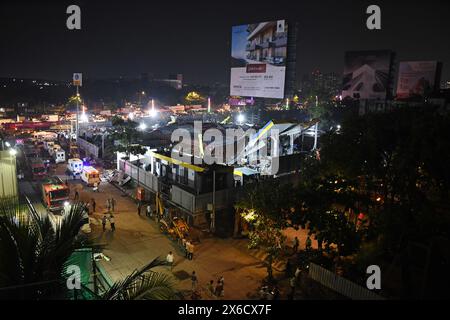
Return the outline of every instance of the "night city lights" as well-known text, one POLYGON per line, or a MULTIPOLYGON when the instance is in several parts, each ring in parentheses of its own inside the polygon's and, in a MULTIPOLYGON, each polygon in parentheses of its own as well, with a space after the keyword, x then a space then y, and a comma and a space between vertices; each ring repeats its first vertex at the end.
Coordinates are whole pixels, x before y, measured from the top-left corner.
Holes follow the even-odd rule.
MULTIPOLYGON (((114 302, 99 308, 92 304, 108 300, 146 300, 142 307, 144 316, 184 319, 276 319, 305 317, 309 307, 316 319, 342 312, 345 317, 379 312, 384 320, 384 305, 396 306, 402 300, 402 312, 419 308, 422 301, 450 299, 450 92, 449 1, 282 0, 278 1, 197 0, 181 1, 33 1, 0 1, 0 301, 69 301, 96 309, 113 313, 124 306, 114 302), (352 310, 361 300, 370 300, 359 313, 352 310)), ((427 305, 427 312, 436 313, 435 306, 427 305)))

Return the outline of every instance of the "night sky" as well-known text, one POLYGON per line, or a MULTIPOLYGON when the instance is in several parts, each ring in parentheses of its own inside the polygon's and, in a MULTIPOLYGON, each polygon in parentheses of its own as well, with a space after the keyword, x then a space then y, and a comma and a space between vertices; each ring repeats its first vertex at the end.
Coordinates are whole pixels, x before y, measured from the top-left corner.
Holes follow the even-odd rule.
POLYGON ((83 72, 85 77, 98 78, 123 76, 137 77, 143 72, 164 75, 175 73, 183 73, 187 82, 205 84, 216 82, 228 83, 231 26, 241 24, 286 18, 299 22, 297 70, 300 76, 313 70, 342 73, 345 50, 393 49, 397 54, 397 60, 438 60, 444 63, 443 80, 450 80, 450 28, 448 23, 450 16, 450 1, 429 0, 425 1, 328 1, 318 0, 264 1, 260 0, 244 1, 139 1, 135 0, 119 1, 21 1, 1 0, 0 5, 0 77, 42 78, 60 80, 70 80, 73 72, 83 72), (369 4, 378 4, 382 10, 382 31, 372 31, 365 29, 366 9, 369 4), (66 27, 66 7, 71 4, 78 4, 82 11, 82 31, 69 31, 66 27))

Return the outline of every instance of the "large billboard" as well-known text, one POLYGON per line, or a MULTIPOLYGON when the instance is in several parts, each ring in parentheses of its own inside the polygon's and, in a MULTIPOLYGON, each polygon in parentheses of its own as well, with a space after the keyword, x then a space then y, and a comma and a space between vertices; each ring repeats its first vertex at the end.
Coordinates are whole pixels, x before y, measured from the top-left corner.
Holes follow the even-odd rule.
POLYGON ((434 91, 436 87, 439 83, 438 74, 440 74, 438 68, 440 64, 436 61, 408 61, 399 63, 399 70, 397 88, 396 92, 399 99, 405 99, 416 96, 423 96, 434 91))
POLYGON ((362 100, 382 100, 386 98, 390 83, 390 79, 392 64, 392 52, 388 50, 380 50, 376 51, 358 51, 346 52, 345 57, 344 74, 342 98, 348 97, 353 99, 362 100))
POLYGON ((285 20, 279 20, 245 25, 234 26, 232 29, 231 64, 230 95, 235 96, 271 98, 283 99, 284 95, 287 49, 288 39, 287 35, 288 31, 288 26, 285 20))

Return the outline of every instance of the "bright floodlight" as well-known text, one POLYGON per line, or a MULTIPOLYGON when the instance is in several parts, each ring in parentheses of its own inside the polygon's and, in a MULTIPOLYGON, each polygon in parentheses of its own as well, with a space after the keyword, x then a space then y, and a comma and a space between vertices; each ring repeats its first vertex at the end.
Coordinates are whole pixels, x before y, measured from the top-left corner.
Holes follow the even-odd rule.
POLYGON ((237 116, 237 120, 239 124, 240 123, 242 124, 245 120, 245 116, 244 114, 240 114, 237 116))
POLYGON ((153 108, 151 108, 149 112, 149 114, 152 118, 156 117, 157 113, 157 111, 153 108))
POLYGON ((139 126, 139 129, 143 131, 147 128, 147 125, 145 123, 141 123, 139 126))
POLYGON ((341 129, 341 125, 337 125, 337 129, 340 130, 341 129))
POLYGON ((10 143, 9 142, 5 142, 6 147, 9 147, 7 148, 11 147, 10 143))
POLYGON ((10 155, 15 156, 17 154, 17 150, 13 149, 10 149, 9 151, 10 155))
POLYGON ((88 116, 84 113, 82 113, 80 117, 80 121, 83 122, 88 122, 88 116))

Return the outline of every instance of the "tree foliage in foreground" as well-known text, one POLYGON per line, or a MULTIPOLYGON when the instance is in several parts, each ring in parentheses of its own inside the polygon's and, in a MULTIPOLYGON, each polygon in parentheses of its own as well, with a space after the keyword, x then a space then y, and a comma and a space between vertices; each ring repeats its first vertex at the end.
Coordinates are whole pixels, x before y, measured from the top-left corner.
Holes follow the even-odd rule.
POLYGON ((27 299, 39 299, 44 298, 50 293, 41 287, 38 291, 32 284, 41 283, 49 283, 48 289, 58 287, 61 283, 66 264, 73 251, 81 245, 76 238, 81 226, 85 207, 81 202, 72 206, 70 211, 62 218, 60 223, 54 224, 49 215, 42 215, 19 204, 17 199, 1 199, 0 204, 0 288, 13 287, 22 287, 24 289, 8 291, 0 291, 0 295, 4 293, 9 298, 14 298, 13 295, 18 294, 16 298, 27 299))
MULTIPOLYGON (((68 291, 66 284, 67 275, 65 272, 74 251, 82 246, 78 236, 86 208, 84 203, 76 203, 71 206, 71 210, 62 217, 59 223, 54 224, 48 214, 40 214, 25 206, 20 205, 15 197, 11 199, 0 199, 0 298, 5 299, 39 300, 46 299, 65 299, 73 296, 73 292, 68 291)), ((160 259, 155 259, 140 269, 136 270, 124 279, 115 283, 102 295, 90 291, 90 298, 104 300, 163 300, 176 298, 178 294, 174 287, 173 277, 151 269, 167 264, 160 259)))

